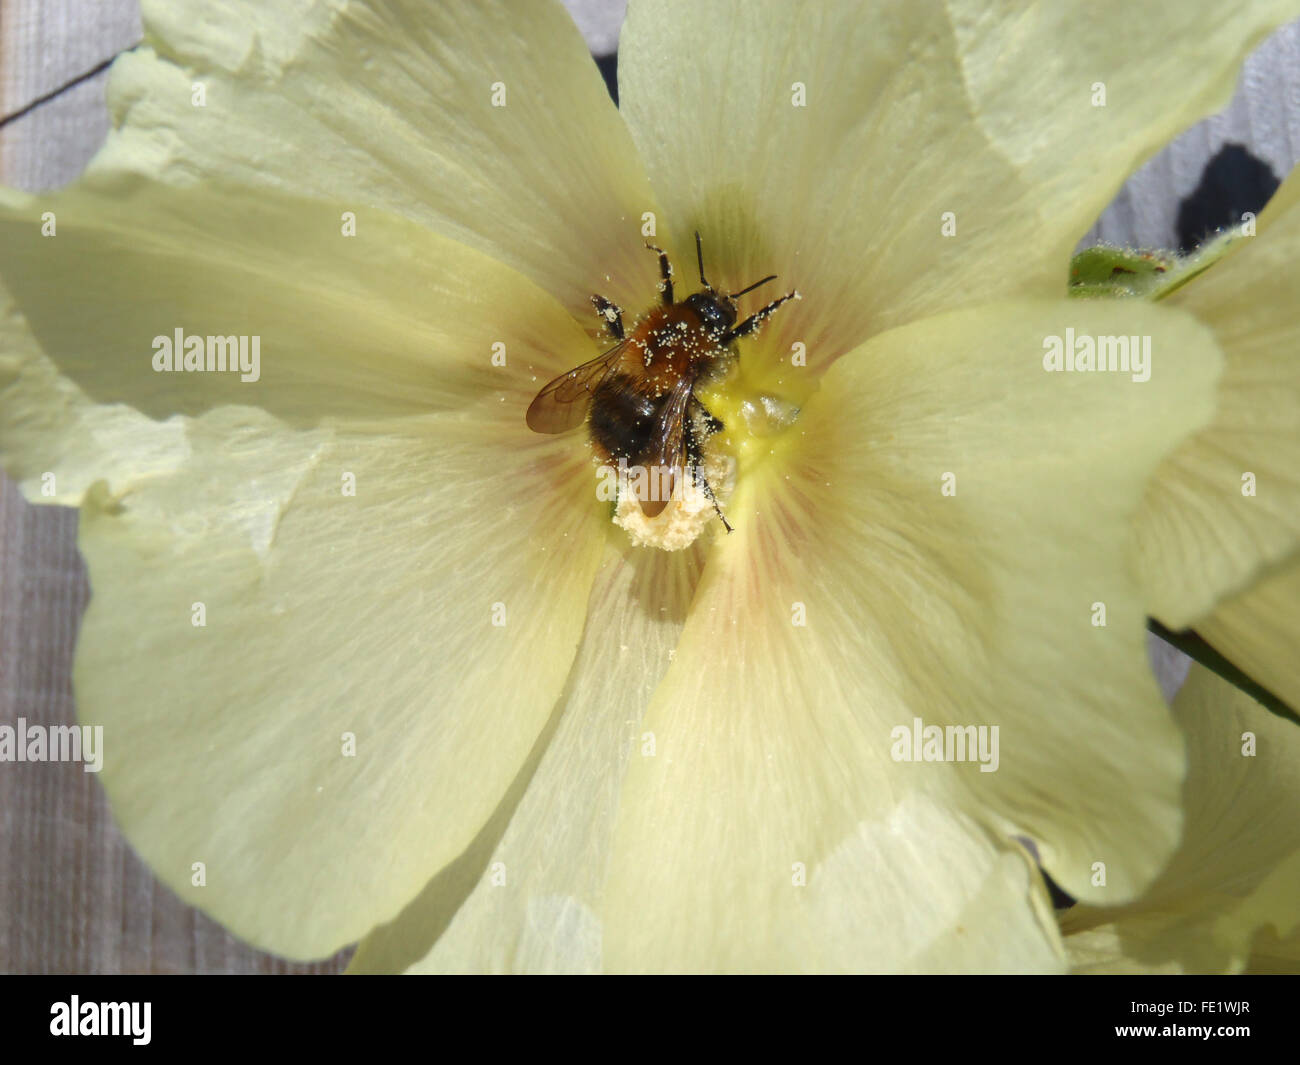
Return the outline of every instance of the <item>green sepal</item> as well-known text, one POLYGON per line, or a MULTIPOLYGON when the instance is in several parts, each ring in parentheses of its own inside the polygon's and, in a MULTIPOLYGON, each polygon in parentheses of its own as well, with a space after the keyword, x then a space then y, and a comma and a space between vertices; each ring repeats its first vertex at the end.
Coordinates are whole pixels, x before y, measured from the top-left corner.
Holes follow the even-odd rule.
POLYGON ((1072 258, 1069 273, 1069 295, 1078 298, 1119 298, 1148 297, 1161 283, 1166 276, 1178 267, 1178 256, 1170 252, 1129 249, 1102 244, 1084 250, 1072 258))
POLYGON ((1073 257, 1070 264, 1067 292, 1073 298, 1142 298, 1154 301, 1162 299, 1214 265, 1241 241, 1254 236, 1253 222, 1249 231, 1245 224, 1220 231, 1187 256, 1164 250, 1131 249, 1102 244, 1084 250, 1073 257))

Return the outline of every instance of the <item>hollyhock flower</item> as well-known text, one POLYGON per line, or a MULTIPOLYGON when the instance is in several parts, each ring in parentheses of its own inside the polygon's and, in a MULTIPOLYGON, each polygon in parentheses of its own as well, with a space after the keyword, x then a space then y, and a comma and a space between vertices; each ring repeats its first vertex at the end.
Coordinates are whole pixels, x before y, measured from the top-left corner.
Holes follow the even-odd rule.
POLYGON ((1174 702, 1174 712, 1187 736, 1189 769, 1184 791, 1187 814, 1183 840, 1167 868, 1142 897, 1121 908, 1105 909, 1080 904, 1060 915, 1068 954, 1077 972, 1295 972, 1300 966, 1300 756, 1300 731, 1293 722, 1271 713, 1205 668, 1195 665, 1174 702))
POLYGON ((1058 969, 1064 957, 1042 883, 1021 839, 1065 889, 1086 900, 1124 903, 1150 884, 1178 840, 1182 747, 1145 664, 1143 595, 1126 562, 1132 518, 1160 458, 1211 419, 1220 355, 1210 330, 1168 306, 1065 301, 1059 291, 1071 248, 1137 161, 1227 97, 1239 59, 1288 5, 1146 11, 1129 5, 634 3, 620 46, 622 112, 613 107, 578 35, 558 6, 373 0, 313 6, 229 1, 144 4, 148 43, 115 63, 109 92, 116 128, 80 183, 59 194, 3 197, 0 452, 31 498, 79 505, 92 590, 74 677, 81 719, 105 725, 104 783, 124 832, 165 883, 255 944, 294 957, 320 956, 363 937, 356 969, 1058 969), (648 228, 682 268, 700 231, 714 284, 731 292, 771 272, 804 295, 739 347, 739 368, 717 389, 718 447, 736 462, 727 536, 711 524, 682 551, 635 547, 597 499, 582 437, 531 434, 523 414, 541 384, 601 350, 592 293, 637 313, 657 298, 648 228), (1044 372, 1044 340, 1064 332, 1150 337, 1162 363, 1149 376, 1044 372), (249 352, 239 372, 174 369, 193 337, 249 352))

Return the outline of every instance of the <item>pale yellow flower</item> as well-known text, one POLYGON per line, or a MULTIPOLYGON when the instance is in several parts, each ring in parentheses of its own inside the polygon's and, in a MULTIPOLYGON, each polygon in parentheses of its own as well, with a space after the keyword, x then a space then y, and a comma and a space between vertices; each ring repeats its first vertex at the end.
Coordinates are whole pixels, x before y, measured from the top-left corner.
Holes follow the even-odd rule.
POLYGON ((1178 840, 1182 745, 1145 665, 1143 592, 1126 564, 1132 518, 1159 459, 1212 417, 1219 353, 1206 327, 1166 306, 1070 304, 1061 297, 1069 251, 1135 164, 1227 96, 1239 58, 1290 5, 915 3, 633 3, 620 45, 621 114, 563 12, 551 3, 146 3, 147 45, 115 64, 110 95, 117 128, 80 183, 60 195, 3 196, 0 269, 7 293, 0 451, 31 497, 79 505, 93 595, 77 651, 76 690, 81 720, 105 724, 104 782, 123 830, 165 883, 249 940, 292 957, 321 956, 362 937, 358 969, 1056 969, 1064 957, 1039 876, 1015 837, 1032 840, 1056 881, 1089 901, 1126 902, 1150 884, 1178 840), (725 417, 740 468, 727 513, 737 530, 674 553, 632 548, 596 500, 582 439, 531 435, 522 414, 541 382, 597 352, 593 290, 635 313, 654 301, 654 259, 641 247, 647 211, 683 273, 693 229, 705 235, 714 284, 734 289, 772 271, 805 296, 742 350, 725 417), (1153 336, 1161 361, 1149 379, 1043 372, 1043 337, 1065 330, 1153 336), (151 339, 178 326, 191 335, 260 335, 260 380, 151 370, 151 339), (1000 729, 1000 765, 898 763, 890 733, 914 722, 1000 729), (792 426, 745 422, 743 401, 769 392, 801 406, 792 426))
POLYGON ((1296 972, 1300 967, 1300 750, 1300 731, 1293 722, 1271 713, 1203 667, 1194 666, 1173 707, 1188 740, 1189 773, 1183 790, 1187 814, 1183 840, 1166 870, 1140 899, 1114 910, 1077 905, 1060 916, 1068 953, 1076 972, 1296 972))

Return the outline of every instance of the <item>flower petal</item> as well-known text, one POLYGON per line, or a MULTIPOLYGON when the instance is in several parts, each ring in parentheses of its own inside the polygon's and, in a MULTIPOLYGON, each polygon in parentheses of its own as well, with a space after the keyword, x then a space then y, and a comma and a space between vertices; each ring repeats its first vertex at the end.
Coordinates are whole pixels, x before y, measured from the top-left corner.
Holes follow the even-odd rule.
POLYGON ((1055 297, 1063 290, 1070 252, 1131 171, 1180 129, 1225 101, 1239 62, 1251 44, 1292 5, 1278 1, 1241 8, 1203 2, 1142 7, 1120 2, 1079 5, 897 2, 890 4, 737 0, 700 5, 690 0, 647 0, 630 6, 620 52, 621 104, 680 247, 688 247, 692 228, 702 231, 710 280, 734 290, 772 272, 804 295, 804 303, 777 316, 756 345, 773 366, 802 342, 809 368, 818 370, 874 333, 942 310, 1018 294, 1055 297), (1109 86, 1108 107, 1091 106, 1094 81, 1109 86), (1179 46, 1152 51, 1150 41, 1172 39, 1179 46))
POLYGON ((29 501, 79 505, 92 483, 101 480, 120 488, 136 478, 146 478, 176 469, 189 455, 189 443, 181 420, 154 421, 125 404, 95 404, 71 380, 64 378, 43 354, 4 286, 0 283, 0 467, 15 479, 29 501))
POLYGON ((1188 310, 1212 328, 1227 357, 1215 420, 1166 459, 1153 480, 1138 517, 1140 560, 1153 614, 1174 630, 1197 623, 1221 598, 1243 588, 1260 571, 1300 547, 1300 371, 1293 355, 1300 346, 1300 320, 1295 313, 1293 269, 1300 242, 1300 173, 1290 175, 1258 218, 1256 237, 1238 241, 1223 260, 1171 296, 1166 303, 1188 310))
POLYGON ((1174 712, 1187 737, 1188 777, 1183 789, 1187 815, 1183 840, 1168 866, 1146 894, 1122 909, 1078 905, 1061 916, 1067 947, 1076 968, 1098 971, 1235 972, 1258 964, 1264 969, 1288 960, 1293 971, 1300 958, 1300 729, 1294 723, 1269 713, 1242 692, 1196 664, 1174 703, 1174 712), (1260 935, 1269 926, 1273 937, 1260 935))
POLYGON ((1034 194, 1028 205, 1062 263, 1131 173, 1181 131, 1228 104, 1244 57, 1267 33, 1298 14, 1294 0, 1265 0, 1245 5, 1224 5, 1211 0, 1185 0, 1176 4, 1135 4, 1122 0, 1098 0, 1086 4, 1026 3, 1021 0, 945 0, 945 7, 959 42, 963 75, 974 120, 1034 194))
POLYGON ((571 662, 604 523, 579 446, 529 433, 522 414, 541 381, 583 357, 591 343, 560 305, 512 270, 413 223, 373 213, 368 238, 342 239, 330 210, 280 195, 147 186, 116 199, 95 180, 53 201, 19 201, 6 221, 6 251, 28 267, 11 271, 46 346, 87 390, 61 375, 12 306, 4 313, 0 454, 38 500, 53 473, 54 502, 86 502, 81 539, 95 593, 83 627, 76 674, 81 720, 104 726, 109 750, 104 777, 119 823, 166 883, 259 945, 297 956, 326 954, 391 917, 475 835, 508 786, 546 720, 571 662), (148 338, 179 320, 190 334, 263 331, 263 377, 246 385, 209 374, 154 374, 148 338), (59 235, 41 245, 28 220, 39 205, 56 207, 59 235), (319 909, 301 908, 301 885, 324 871, 319 909), (126 403, 155 412, 209 408, 202 417, 153 421, 126 403), (298 424, 292 427, 252 407, 216 406, 244 396, 298 424), (339 756, 344 731, 357 734, 357 758, 339 756), (507 609, 505 630, 488 625, 493 602, 507 609), (194 861, 205 863, 206 887, 190 883, 194 861), (190 626, 191 604, 202 602, 206 626, 190 626), (494 337, 505 345, 506 366, 492 365, 494 337), (222 219, 241 223, 217 244, 222 219), (320 270, 295 269, 304 253, 320 270), (444 413, 405 416, 413 405, 444 413), (176 641, 178 629, 207 639, 176 641), (206 262, 195 253, 225 248, 206 262))
POLYGON ((82 186, 46 196, 0 195, 0 281, 22 308, 6 314, 2 374, 14 382, 0 398, 0 452, 19 477, 56 472, 59 502, 77 502, 88 483, 109 475, 113 495, 127 488, 132 461, 146 475, 184 441, 176 425, 144 431, 145 419, 108 405, 126 405, 156 420, 229 404, 256 405, 294 426, 311 426, 328 416, 376 418, 473 407, 521 431, 528 402, 546 380, 598 351, 562 307, 520 274, 463 245, 395 216, 370 211, 351 238, 342 234, 338 206, 210 183, 181 189, 155 183, 90 180, 82 186), (160 340, 177 349, 176 329, 215 355, 213 342, 246 337, 250 357, 256 337, 259 356, 255 374, 233 369, 187 372, 155 369, 160 340), (53 235, 42 236, 43 216, 54 226, 53 235))
POLYGON ((782 291, 798 288, 805 301, 776 315, 753 344, 756 362, 778 366, 798 341, 814 374, 877 331, 968 302, 1019 292, 1057 296, 1065 257, 1042 236, 1031 193, 973 123, 962 83, 956 39, 943 16, 922 4, 863 7, 860 3, 721 2, 702 5, 686 0, 657 0, 630 5, 620 47, 620 104, 667 216, 670 244, 690 251, 691 230, 701 231, 708 279, 723 290, 737 290, 773 272, 782 291), (943 236, 944 212, 954 212, 957 237, 943 236), (806 106, 797 106, 800 85, 806 90, 806 106))
POLYGON ((577 644, 604 528, 583 460, 562 442, 519 433, 501 448, 501 426, 483 419, 446 415, 293 431, 251 408, 220 408, 187 423, 192 458, 173 472, 136 483, 120 502, 92 489, 84 509, 80 541, 94 592, 81 632, 74 677, 80 721, 104 727, 104 782, 123 832, 164 882, 252 943, 291 957, 324 956, 391 918, 476 836, 522 765, 559 695, 577 644), (197 862, 205 863, 206 885, 191 881, 197 862))
POLYGON ((1230 661, 1292 708, 1300 708, 1300 662, 1295 651, 1300 645, 1300 555, 1292 557, 1241 592, 1220 603, 1211 614, 1197 622, 1197 632, 1230 661))
POLYGON ((636 152, 576 27, 558 3, 494 4, 463 0, 356 0, 309 6, 295 0, 144 0, 143 11, 148 46, 119 59, 108 92, 117 130, 90 169, 126 171, 185 185, 221 174, 235 181, 338 201, 357 214, 359 232, 370 208, 402 214, 485 252, 530 277, 596 328, 589 297, 599 283, 611 298, 645 300, 655 278, 653 258, 642 249, 642 213, 655 209, 636 152))
POLYGON ((1209 420, 1218 357, 1208 333, 1187 316, 1148 306, 1061 304, 1004 304, 942 316, 883 334, 834 366, 765 466, 743 470, 727 514, 735 528, 708 564, 672 668, 656 694, 643 728, 656 736, 658 755, 631 762, 620 812, 604 921, 607 964, 628 969, 1009 969, 1051 967, 1055 956, 1035 878, 1008 840, 1019 835, 1035 841, 1052 876, 1077 895, 1129 898, 1151 880, 1178 837, 1181 744, 1145 661, 1144 610, 1126 562, 1129 523, 1149 471, 1182 435, 1209 420), (1083 333, 1156 335, 1155 352, 1181 351, 1179 368, 1136 384, 1127 375, 1043 372, 1043 338, 1068 324, 1083 333), (905 763, 896 744, 920 726, 999 727, 1001 758, 996 772, 971 764, 905 763), (1107 887, 1096 886, 1097 862, 1106 863, 1107 887), (946 472, 955 474, 955 494, 943 493, 946 472))
POLYGON ((634 549, 624 540, 610 543, 593 587, 585 632, 564 694, 553 713, 551 726, 515 787, 523 793, 506 802, 457 865, 434 881, 395 921, 365 938, 351 962, 350 972, 394 971, 593 972, 602 970, 600 907, 622 780, 630 760, 654 755, 639 725, 651 694, 671 660, 700 571, 703 549, 669 552, 634 549))

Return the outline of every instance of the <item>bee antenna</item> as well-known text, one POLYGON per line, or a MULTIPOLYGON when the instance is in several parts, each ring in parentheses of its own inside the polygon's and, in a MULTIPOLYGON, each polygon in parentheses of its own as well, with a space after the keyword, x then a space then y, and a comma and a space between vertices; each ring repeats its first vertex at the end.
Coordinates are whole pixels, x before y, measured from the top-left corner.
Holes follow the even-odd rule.
POLYGON ((737 292, 727 294, 729 299, 735 299, 771 281, 775 280, 778 275, 770 275, 737 292))
POLYGON ((697 229, 695 232, 695 239, 697 250, 697 258, 701 283, 704 288, 711 290, 712 286, 706 280, 704 273, 701 237, 697 229))

